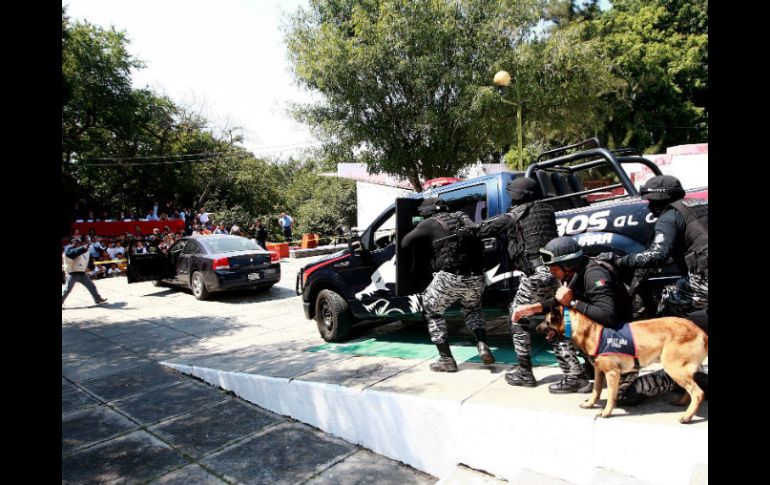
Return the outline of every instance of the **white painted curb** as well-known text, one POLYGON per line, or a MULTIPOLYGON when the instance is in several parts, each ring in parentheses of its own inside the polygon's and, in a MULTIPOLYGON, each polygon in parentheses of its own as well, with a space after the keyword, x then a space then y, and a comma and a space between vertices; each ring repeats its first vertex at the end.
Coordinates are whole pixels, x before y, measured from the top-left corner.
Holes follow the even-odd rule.
POLYGON ((676 426, 653 425, 614 419, 607 420, 561 413, 470 402, 459 402, 369 389, 359 390, 332 384, 277 378, 184 365, 163 363, 167 366, 227 390, 246 400, 271 411, 297 420, 438 477, 447 476, 459 463, 511 481, 523 468, 579 484, 589 484, 599 466, 658 485, 688 485, 697 465, 708 465, 708 430, 676 426))

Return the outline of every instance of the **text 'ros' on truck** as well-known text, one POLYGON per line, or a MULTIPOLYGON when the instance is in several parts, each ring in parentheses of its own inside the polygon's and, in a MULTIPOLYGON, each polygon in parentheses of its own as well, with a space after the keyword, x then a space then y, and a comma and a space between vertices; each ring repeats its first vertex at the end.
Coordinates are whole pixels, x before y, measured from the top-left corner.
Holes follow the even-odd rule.
MULTIPOLYGON (((353 323, 362 320, 422 320, 421 294, 433 278, 428 258, 415 258, 412 248, 400 249, 400 241, 419 221, 417 209, 423 198, 439 197, 448 203, 450 212, 461 210, 476 222, 503 214, 509 209, 511 200, 505 188, 509 181, 518 177, 530 177, 538 182, 548 203, 554 207, 559 235, 574 237, 590 257, 609 250, 621 255, 644 251, 653 232, 655 219, 624 169, 623 164, 643 164, 656 175, 662 175, 659 167, 633 149, 607 150, 594 138, 580 143, 545 152, 524 172, 503 172, 450 184, 398 199, 378 216, 360 236, 349 238, 348 248, 303 267, 297 275, 296 290, 302 297, 306 317, 316 321, 320 334, 327 341, 336 342, 348 339, 353 323)), ((483 312, 488 319, 507 315, 507 303, 518 285, 520 274, 508 259, 506 235, 483 240, 483 260, 487 287, 483 296, 483 312)), ((648 274, 643 284, 634 287, 636 312, 639 317, 648 316, 657 306, 662 288, 682 275, 679 269, 672 265, 648 274)), ((686 197, 708 199, 708 187, 687 190, 686 197)), ((459 305, 454 305, 443 315, 449 320, 463 320, 459 305)), ((629 285, 634 274, 620 274, 629 285)))

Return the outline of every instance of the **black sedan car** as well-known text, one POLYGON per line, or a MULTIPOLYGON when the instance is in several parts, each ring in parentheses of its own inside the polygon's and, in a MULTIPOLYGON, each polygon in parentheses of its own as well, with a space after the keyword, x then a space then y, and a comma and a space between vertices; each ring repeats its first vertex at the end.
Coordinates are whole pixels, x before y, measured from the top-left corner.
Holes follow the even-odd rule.
POLYGON ((213 292, 239 288, 253 288, 257 290, 267 290, 280 280, 281 273, 278 255, 274 252, 264 250, 252 240, 243 237, 230 235, 207 235, 184 237, 173 244, 166 253, 159 251, 157 247, 149 246, 146 253, 135 254, 133 245, 129 250, 127 274, 128 283, 147 281, 165 282, 191 288, 193 295, 200 300, 206 299, 213 292))

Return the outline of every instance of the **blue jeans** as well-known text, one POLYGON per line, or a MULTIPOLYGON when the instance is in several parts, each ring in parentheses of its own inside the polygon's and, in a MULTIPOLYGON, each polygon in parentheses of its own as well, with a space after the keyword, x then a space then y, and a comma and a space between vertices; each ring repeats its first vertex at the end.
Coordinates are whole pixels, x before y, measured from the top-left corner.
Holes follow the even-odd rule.
POLYGON ((77 272, 75 273, 67 273, 63 291, 62 292, 62 304, 74 286, 75 282, 79 282, 86 287, 94 299, 95 303, 99 303, 103 299, 99 294, 97 289, 87 274, 83 272, 77 272))

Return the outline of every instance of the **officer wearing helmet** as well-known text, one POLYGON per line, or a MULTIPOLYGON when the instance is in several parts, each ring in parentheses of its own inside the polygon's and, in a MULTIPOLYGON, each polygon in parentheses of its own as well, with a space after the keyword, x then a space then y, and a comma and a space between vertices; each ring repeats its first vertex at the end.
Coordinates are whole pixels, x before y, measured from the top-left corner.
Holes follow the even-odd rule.
MULTIPOLYGON (((616 276, 613 268, 608 263, 592 260, 585 256, 580 245, 571 237, 557 237, 546 244, 540 251, 543 263, 560 285, 556 291, 554 300, 562 305, 576 310, 603 325, 610 328, 617 328, 630 321, 632 316, 632 306, 631 299, 624 285, 616 276)), ((578 359, 574 346, 569 339, 560 336, 555 348, 557 360, 565 376, 562 381, 549 386, 549 392, 556 393, 579 392, 590 392, 591 385, 578 359)), ((529 315, 542 312, 546 305, 535 304, 522 306, 518 313, 529 315)))
POLYGON ((665 289, 661 299, 661 313, 670 315, 687 317, 690 312, 708 309, 708 205, 706 200, 694 199, 684 199, 685 192, 679 180, 671 175, 660 175, 652 178, 640 188, 641 197, 648 201, 650 212, 658 219, 655 226, 653 238, 648 248, 644 252, 618 257, 611 253, 602 253, 598 257, 610 262, 617 267, 635 269, 665 267, 671 258, 686 275, 677 281, 675 285, 665 289))
MULTIPOLYGON (((684 199, 685 192, 679 180, 671 175, 660 175, 650 179, 641 188, 640 193, 642 198, 648 201, 650 211, 657 219, 651 243, 644 252, 619 257, 611 253, 602 253, 597 258, 607 261, 619 268, 639 269, 665 267, 671 259, 686 276, 679 279, 675 284, 664 289, 658 313, 689 318, 701 322, 698 313, 707 313, 708 307, 708 205, 706 200, 696 199, 684 199)), ((622 405, 633 405, 677 388, 676 384, 663 370, 637 377, 637 373, 624 374, 621 384, 618 403, 622 405)), ((702 389, 707 390, 708 384, 707 374, 696 373, 696 381, 702 389)))
MULTIPOLYGON (((539 200, 544 198, 537 180, 526 177, 519 177, 510 181, 506 188, 511 198, 511 207, 506 214, 484 221, 479 230, 480 237, 488 237, 506 234, 508 241, 508 257, 516 269, 525 273, 520 279, 518 289, 509 304, 513 345, 517 356, 518 365, 505 376, 506 382, 514 386, 534 387, 537 383, 532 371, 531 355, 532 351, 531 338, 531 323, 527 316, 518 311, 524 305, 535 305, 541 311, 551 302, 559 283, 542 263, 538 250, 549 241, 558 236, 555 218, 554 207, 539 200)), ((564 344, 559 346, 568 361, 572 355, 577 362, 577 351, 568 339, 564 344)), ((581 388, 568 389, 564 387, 555 392, 575 392, 581 388)))
POLYGON ((485 287, 482 257, 483 248, 479 239, 465 228, 473 227, 473 222, 464 212, 449 213, 447 204, 441 198, 428 198, 423 201, 418 209, 421 216, 427 217, 405 236, 401 243, 402 248, 419 246, 421 242, 430 244, 431 260, 434 278, 423 293, 423 304, 432 342, 437 346, 440 356, 439 360, 430 365, 431 370, 437 372, 457 372, 457 364, 452 355, 448 339, 447 323, 441 314, 455 302, 459 300, 462 306, 466 326, 471 330, 476 338, 479 355, 485 364, 495 363, 495 359, 486 343, 486 331, 485 320, 481 310, 481 298, 485 287))

